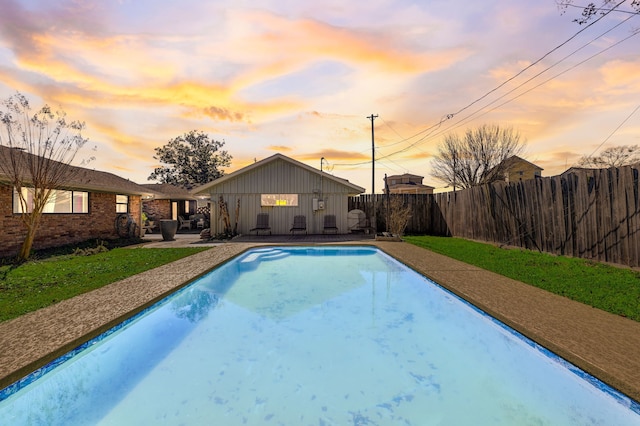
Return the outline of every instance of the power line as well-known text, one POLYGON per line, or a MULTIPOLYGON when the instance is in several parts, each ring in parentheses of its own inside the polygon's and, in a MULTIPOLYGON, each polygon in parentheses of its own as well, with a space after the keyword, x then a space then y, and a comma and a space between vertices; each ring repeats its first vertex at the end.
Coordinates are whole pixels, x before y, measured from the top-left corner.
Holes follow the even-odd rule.
POLYGON ((597 19, 586 26, 566 40, 558 45, 535 61, 496 87, 451 115, 454 116, 462 112, 501 88, 531 68, 539 63, 553 53, 563 47, 580 34, 615 10, 619 6, 627 0, 623 0, 617 4, 610 10, 603 14, 597 19))
MULTIPOLYGON (((421 138, 404 148, 387 155, 378 159, 387 159, 390 157, 407 151, 426 139, 446 121, 466 110, 500 89, 545 59, 553 53, 565 46, 579 35, 614 11, 627 0, 622 0, 595 20, 583 27, 570 37, 512 76, 470 103, 453 113, 448 114, 442 117, 437 123, 432 125, 409 137, 385 146, 390 147, 410 140, 423 134, 421 138)), ((531 81, 554 66, 570 57, 594 41, 621 25, 634 16, 630 16, 580 48, 576 50, 551 66, 526 81, 489 104, 490 105, 503 98, 531 81)), ((354 163, 337 163, 336 166, 358 166, 368 164, 368 161, 354 163)), ((453 128, 459 127, 462 123, 459 123, 454 126, 450 126, 436 134, 438 135, 453 128)), ((542 83, 543 84, 576 67, 574 66, 555 76, 542 83)), ((474 115, 486 108, 488 105, 482 108, 471 115, 462 119, 467 120, 474 115)), ((636 34, 637 32, 630 36, 602 51, 605 51, 636 34)), ((534 89, 531 89, 510 100, 512 100, 534 89)), ((598 55, 597 54, 587 59, 588 60, 598 55)), ((541 84, 533 87, 538 88, 541 84)), ((501 106, 509 102, 498 105, 501 106)))
MULTIPOLYGON (((568 2, 562 2, 556 1, 557 5, 561 7, 564 6, 565 8, 570 7, 582 9, 585 9, 589 6, 579 5, 575 5, 568 2)), ((636 14, 639 12, 635 12, 630 10, 625 10, 619 9, 621 10, 616 10, 616 12, 630 14, 636 14)), ((605 7, 602 7, 598 8, 593 8, 594 12, 598 12, 600 11, 607 10, 612 11, 612 10, 604 8, 605 7)), ((577 19, 573 21, 575 22, 579 22, 577 19)), ((562 15, 565 12, 561 12, 562 15)))
POLYGON ((605 139, 587 158, 589 158, 593 156, 614 134, 640 109, 640 104, 639 104, 608 136, 605 139))
MULTIPOLYGON (((639 34, 640 30, 637 30, 626 37, 594 54, 566 69, 535 85, 500 104, 482 113, 479 116, 485 115, 511 102, 516 99, 549 82, 587 62, 633 37, 639 34)), ((508 95, 514 92, 541 75, 561 62, 562 62, 577 52, 625 22, 630 18, 627 19, 579 48, 559 61, 529 79, 491 102, 478 110, 468 115, 462 119, 455 125, 449 127, 438 134, 439 135, 445 131, 449 131, 459 127, 468 121, 482 111, 508 95)))
MULTIPOLYGON (((564 61, 595 41, 602 37, 626 22, 635 16, 630 16, 623 21, 591 40, 553 64, 517 86, 485 106, 461 119, 461 121, 442 130, 433 136, 443 135, 443 133, 459 127, 484 109, 517 90, 560 63, 564 61)), ((594 58, 638 34, 640 31, 635 31, 627 37, 604 49, 560 73, 557 74, 537 85, 521 93, 516 96, 481 114, 481 116, 486 114, 510 102, 539 87, 594 58)), ((410 145, 402 149, 389 154, 387 157, 399 154, 412 148, 429 137, 431 135, 426 135, 421 138, 410 145)), ((475 101, 459 111, 466 109, 478 101, 475 101)), ((387 147, 395 145, 395 143, 385 146, 387 147)), ((455 113, 446 117, 451 118, 455 113)), ((500 87, 504 86, 505 82, 499 86, 500 87)), ((485 95, 479 99, 486 97, 485 95)), ((402 140, 405 141, 410 138, 402 140)), ((441 120, 440 124, 444 121, 441 120)))
MULTIPOLYGON (((517 86, 511 90, 474 113, 462 119, 467 121, 476 114, 483 109, 517 90, 523 86, 555 66, 564 61, 597 40, 625 23, 630 19, 634 17, 631 16, 619 23, 580 47, 545 69, 517 86)), ((520 75, 525 71, 529 69, 534 65, 538 63, 560 47, 565 45, 583 31, 581 30, 552 50, 544 55, 538 60, 532 64, 531 64, 516 74, 515 75, 487 93, 452 115, 454 116, 467 109, 474 104, 483 99, 520 75)), ((459 127, 463 122, 459 122, 455 126, 451 126, 437 134, 439 135, 446 131, 459 127)), ((590 26, 594 24, 605 16, 605 14, 595 21, 588 25, 590 26)), ((614 46, 610 46, 602 51, 605 51, 614 46)), ((591 59, 598 55, 594 55, 587 59, 591 59)), ((620 2, 616 7, 617 7, 625 1, 620 2)), ((612 12, 614 9, 610 9, 608 13, 612 12)), ((621 41, 622 42, 631 37, 628 37, 621 41)), ((550 78, 543 83, 545 83, 551 80, 550 78)), ((588 26, 582 29, 587 30, 588 26)), ((562 74, 563 73, 556 75, 556 77, 562 74)), ((619 42, 614 45, 620 44, 619 42)), ((584 61, 579 64, 585 63, 584 61)))
MULTIPOLYGON (((482 116, 499 108, 528 93, 537 88, 576 68, 581 65, 607 51, 615 47, 625 41, 639 34, 640 31, 636 31, 623 39, 608 47, 592 55, 585 59, 562 71, 526 90, 500 104, 484 112, 479 116, 482 116)), ((458 123, 454 128, 458 127, 469 119, 474 115, 516 90, 523 86, 519 86, 502 96, 498 98, 475 113, 464 118, 462 122, 458 123)))

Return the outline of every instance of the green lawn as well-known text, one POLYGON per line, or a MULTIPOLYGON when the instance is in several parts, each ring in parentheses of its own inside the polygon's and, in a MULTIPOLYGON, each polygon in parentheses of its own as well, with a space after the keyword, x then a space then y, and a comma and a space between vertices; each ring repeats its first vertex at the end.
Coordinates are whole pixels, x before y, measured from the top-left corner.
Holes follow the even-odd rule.
POLYGON ((625 268, 621 268, 581 259, 556 256, 548 254, 512 248, 508 249, 500 248, 493 245, 480 243, 457 238, 421 236, 406 236, 404 240, 410 243, 505 276, 512 278, 606 311, 640 321, 640 272, 625 268))
MULTIPOLYGON (((618 315, 625 316, 640 322, 640 273, 629 269, 620 268, 579 259, 561 257, 518 249, 507 249, 457 238, 418 236, 406 236, 405 241, 480 267, 618 315)), ((28 262, 18 266, 0 265, 0 321, 10 319, 105 285, 201 251, 207 248, 171 248, 164 249, 116 248, 109 251, 88 256, 58 255, 28 262)))
POLYGON ((65 255, 30 261, 20 265, 0 265, 0 321, 7 320, 89 291, 207 249, 208 248, 167 248, 163 249, 119 248, 89 256, 65 255))

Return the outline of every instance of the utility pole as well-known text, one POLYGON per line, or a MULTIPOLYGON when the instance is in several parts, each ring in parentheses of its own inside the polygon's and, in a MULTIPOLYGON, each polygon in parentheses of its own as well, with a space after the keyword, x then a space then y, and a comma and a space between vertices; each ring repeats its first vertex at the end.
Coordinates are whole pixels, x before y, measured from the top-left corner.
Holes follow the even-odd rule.
POLYGON ((378 117, 378 115, 371 114, 371 115, 365 118, 371 119, 371 127, 372 149, 372 182, 371 193, 372 195, 371 200, 372 206, 371 223, 370 225, 374 232, 375 233, 377 229, 375 194, 375 156, 374 133, 374 119, 378 117))
POLYGON ((374 119, 378 117, 378 115, 371 114, 370 116, 366 117, 367 118, 371 120, 371 127, 372 149, 372 185, 371 192, 373 196, 375 193, 374 186, 375 188, 375 157, 374 136, 374 119))

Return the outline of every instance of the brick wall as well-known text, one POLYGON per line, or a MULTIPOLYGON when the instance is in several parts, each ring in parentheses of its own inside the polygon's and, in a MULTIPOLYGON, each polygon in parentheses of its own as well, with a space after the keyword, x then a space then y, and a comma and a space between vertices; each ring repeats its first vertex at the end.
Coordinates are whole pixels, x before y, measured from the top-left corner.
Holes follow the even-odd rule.
POLYGON ((168 199, 154 199, 154 200, 143 201, 143 210, 146 214, 149 220, 159 221, 162 219, 171 219, 171 201, 168 199))
MULTIPOLYGON (((95 193, 91 192, 89 196, 89 214, 43 214, 40 224, 36 233, 33 246, 34 250, 59 246, 95 239, 113 239, 118 237, 115 226, 116 215, 115 204, 116 193, 95 193)), ((26 234, 26 229, 19 214, 13 214, 13 191, 11 186, 0 185, 0 257, 14 256, 18 253, 26 234)), ((140 223, 141 207, 141 196, 129 196, 129 210, 136 223, 140 223)), ((138 226, 137 230, 138 236, 140 231, 138 226)))

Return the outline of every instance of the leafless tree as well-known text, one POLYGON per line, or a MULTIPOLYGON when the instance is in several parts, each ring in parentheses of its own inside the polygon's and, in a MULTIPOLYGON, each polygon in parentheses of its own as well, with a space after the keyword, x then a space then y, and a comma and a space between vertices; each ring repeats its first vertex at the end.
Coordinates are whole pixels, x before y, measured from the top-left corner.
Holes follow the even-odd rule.
POLYGON ((445 136, 443 143, 439 145, 437 154, 433 157, 431 175, 435 178, 446 183, 454 188, 467 188, 503 179, 506 168, 505 160, 522 152, 525 146, 519 133, 510 128, 502 128, 497 125, 483 125, 474 129, 467 129, 462 137, 457 134, 449 134, 445 136))
POLYGON ((13 187, 16 199, 19 204, 19 212, 26 230, 25 238, 18 256, 19 262, 28 259, 44 209, 53 191, 62 189, 80 169, 70 165, 79 150, 87 141, 81 134, 85 124, 77 121, 67 121, 65 113, 61 111, 53 112, 47 104, 33 113, 26 97, 19 92, 0 103, 0 180, 13 187))
POLYGON ((389 222, 388 229, 394 236, 402 237, 412 214, 411 206, 405 205, 403 196, 399 194, 389 194, 390 199, 389 218, 388 217, 389 222))
POLYGON ((626 0, 599 0, 600 6, 597 5, 596 2, 590 2, 587 4, 582 4, 580 5, 574 4, 574 0, 556 0, 557 5, 563 14, 570 8, 582 9, 581 15, 579 18, 575 18, 573 21, 581 25, 589 22, 594 16, 603 15, 613 12, 627 14, 640 14, 640 0, 634 0, 626 4, 626 0))
POLYGON ((601 152, 600 156, 584 156, 579 159, 577 165, 581 167, 603 168, 618 167, 640 163, 640 145, 621 145, 608 148, 601 152))

